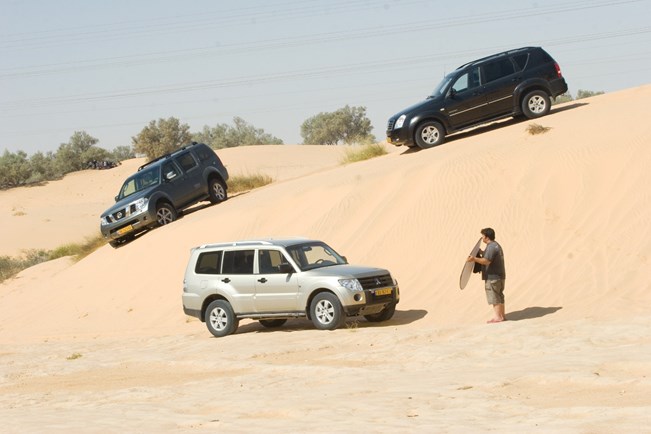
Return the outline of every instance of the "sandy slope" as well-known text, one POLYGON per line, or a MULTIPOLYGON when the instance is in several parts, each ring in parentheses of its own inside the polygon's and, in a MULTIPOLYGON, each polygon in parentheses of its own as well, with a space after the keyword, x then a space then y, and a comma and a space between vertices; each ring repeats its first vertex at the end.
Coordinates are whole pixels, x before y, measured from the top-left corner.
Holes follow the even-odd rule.
POLYGON ((74 430, 98 431, 297 432, 313 431, 482 432, 643 432, 651 421, 651 343, 649 230, 651 193, 646 180, 651 161, 651 126, 639 120, 648 110, 651 85, 565 105, 537 122, 552 129, 534 137, 525 132, 528 122, 510 121, 456 138, 439 147, 418 153, 399 148, 381 158, 340 167, 334 148, 247 148, 221 154, 226 164, 239 158, 241 171, 296 172, 279 182, 190 214, 119 249, 105 247, 73 266, 65 259, 28 270, 0 287, 0 417, 11 431, 74 430), (254 322, 243 322, 237 335, 211 340, 204 325, 183 315, 180 304, 181 282, 190 247, 207 242, 296 234, 323 239, 355 263, 388 267, 400 282, 402 299, 394 319, 380 326, 349 320, 348 329, 318 333, 307 321, 292 321, 280 331, 268 332, 254 322), (507 323, 486 326, 490 313, 476 275, 463 292, 457 286, 463 259, 485 225, 494 227, 507 256, 507 323), (38 420, 27 417, 36 409, 41 416, 38 420))

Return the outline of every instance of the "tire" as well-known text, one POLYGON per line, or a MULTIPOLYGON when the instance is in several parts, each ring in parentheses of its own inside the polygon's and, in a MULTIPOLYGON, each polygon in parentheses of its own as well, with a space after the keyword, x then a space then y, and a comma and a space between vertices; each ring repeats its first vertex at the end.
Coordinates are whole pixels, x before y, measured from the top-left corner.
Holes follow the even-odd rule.
POLYGON ((336 295, 328 292, 322 292, 315 296, 310 305, 310 314, 312 321, 317 329, 324 330, 334 330, 345 324, 345 317, 343 309, 339 300, 336 295))
POLYGON ((259 320, 260 324, 267 328, 275 328, 280 327, 286 323, 287 319, 270 319, 266 320, 259 320))
POLYGON ((216 300, 211 302, 206 310, 204 318, 208 330, 216 337, 223 337, 235 332, 239 325, 239 319, 236 318, 231 306, 229 302, 225 300, 216 300))
POLYGON ((172 222, 177 219, 177 213, 174 207, 168 203, 165 202, 158 205, 156 212, 156 220, 158 226, 163 226, 172 222))
POLYGON ((415 142, 418 147, 422 149, 427 149, 442 144, 445 137, 445 131, 443 127, 439 122, 433 121, 427 121, 418 126, 415 133, 415 142))
POLYGON ((549 113, 551 106, 550 98, 545 91, 538 90, 527 93, 522 102, 521 110, 525 117, 529 119, 535 119, 544 116, 549 113))
POLYGON ((115 240, 109 241, 109 245, 114 248, 117 248, 122 244, 119 239, 117 240, 115 240))
POLYGON ((368 315, 364 315, 365 319, 370 322, 381 322, 386 321, 392 318, 395 312, 396 307, 396 303, 394 302, 385 307, 381 312, 374 314, 368 315))
POLYGON ((209 198, 211 203, 216 204, 225 201, 227 198, 227 191, 226 186, 222 180, 217 178, 211 178, 208 184, 209 194, 209 198))

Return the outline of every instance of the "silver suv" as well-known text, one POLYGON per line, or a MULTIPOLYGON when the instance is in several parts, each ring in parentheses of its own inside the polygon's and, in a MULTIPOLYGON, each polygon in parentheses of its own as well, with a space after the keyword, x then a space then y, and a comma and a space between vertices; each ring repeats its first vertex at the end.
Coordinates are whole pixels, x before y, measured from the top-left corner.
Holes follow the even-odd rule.
POLYGON ((184 312, 205 322, 209 331, 218 338, 234 333, 243 318, 257 319, 265 327, 281 327, 289 318, 308 317, 318 329, 333 330, 343 325, 348 316, 362 315, 370 322, 388 321, 393 315, 400 296, 398 284, 387 269, 349 265, 345 257, 340 255, 323 242, 301 238, 287 239, 272 239, 203 245, 192 249, 183 284, 182 300, 184 312))

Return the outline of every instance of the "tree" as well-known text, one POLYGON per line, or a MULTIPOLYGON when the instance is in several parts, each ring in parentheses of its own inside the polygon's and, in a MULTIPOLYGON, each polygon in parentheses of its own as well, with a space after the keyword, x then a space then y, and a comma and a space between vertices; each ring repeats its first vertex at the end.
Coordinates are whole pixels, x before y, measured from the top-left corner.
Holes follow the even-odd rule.
POLYGON ((306 144, 328 145, 362 143, 371 143, 375 141, 375 137, 371 133, 372 127, 371 122, 366 116, 366 107, 350 107, 346 106, 334 112, 322 112, 306 120, 301 126, 301 135, 306 144))
POLYGON ((89 161, 102 155, 107 152, 100 148, 93 147, 99 140, 82 131, 73 133, 68 143, 62 143, 59 147, 56 153, 56 162, 57 170, 60 174, 64 174, 81 170, 87 167, 89 161))
POLYGON ((0 158, 0 188, 9 188, 24 185, 30 177, 32 172, 29 161, 25 152, 21 151, 14 153, 5 150, 4 154, 0 158))
POLYGON ((61 174, 57 171, 56 162, 56 157, 52 152, 48 152, 45 154, 39 151, 34 154, 30 157, 30 164, 32 172, 31 181, 38 182, 57 178, 61 174))
POLYGON ((604 92, 602 91, 592 91, 579 89, 577 93, 576 100, 581 99, 604 94, 604 92))
POLYGON ((161 118, 156 121, 151 121, 136 137, 132 137, 134 151, 138 154, 143 154, 150 160, 173 151, 180 148, 191 141, 191 136, 189 132, 189 126, 186 124, 181 124, 179 120, 173 117, 166 119, 161 118))
POLYGON ((239 117, 233 117, 234 126, 230 126, 226 124, 218 124, 212 128, 204 126, 202 132, 193 134, 193 140, 207 144, 213 148, 216 149, 240 146, 274 144, 283 144, 282 140, 269 134, 265 133, 263 129, 258 129, 249 124, 243 119, 239 117))
POLYGON ((112 155, 112 159, 116 161, 116 162, 120 162, 129 159, 135 158, 135 154, 131 146, 117 146, 110 155, 112 155))

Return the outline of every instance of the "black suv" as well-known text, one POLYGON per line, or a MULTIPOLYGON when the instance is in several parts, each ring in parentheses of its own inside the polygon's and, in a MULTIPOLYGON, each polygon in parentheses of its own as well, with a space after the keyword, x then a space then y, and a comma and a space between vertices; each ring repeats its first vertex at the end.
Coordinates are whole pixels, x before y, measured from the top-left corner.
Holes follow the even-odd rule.
POLYGON ((441 144, 446 135, 465 129, 506 117, 523 115, 530 119, 544 116, 549 112, 552 99, 566 92, 568 88, 559 66, 549 54, 539 47, 526 47, 500 53, 464 64, 446 76, 427 99, 400 112, 390 118, 387 127, 387 141, 397 146, 404 145, 411 147, 429 148, 441 144))
POLYGON ((179 212, 202 200, 208 200, 213 203, 221 202, 227 199, 227 188, 228 172, 215 152, 205 144, 194 143, 151 161, 139 167, 138 171, 126 180, 115 198, 116 204, 102 214, 100 228, 103 235, 114 248, 130 240, 137 234, 152 227, 168 224, 176 219, 179 212))

